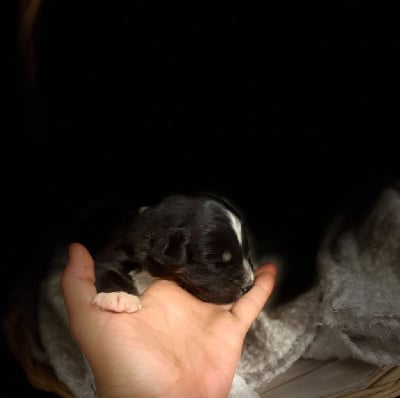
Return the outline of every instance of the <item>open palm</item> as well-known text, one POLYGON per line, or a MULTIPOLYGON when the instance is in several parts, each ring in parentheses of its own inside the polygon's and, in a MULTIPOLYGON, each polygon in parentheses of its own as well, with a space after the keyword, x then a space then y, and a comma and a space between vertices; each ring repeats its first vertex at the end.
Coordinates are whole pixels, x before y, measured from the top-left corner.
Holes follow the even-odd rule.
POLYGON ((142 309, 132 314, 107 312, 91 304, 95 295, 93 260, 85 248, 77 243, 70 246, 70 261, 63 274, 61 281, 65 301, 69 316, 72 332, 81 349, 91 365, 95 378, 98 397, 176 397, 198 397, 217 398, 226 397, 230 390, 241 351, 244 338, 250 326, 264 305, 273 287, 274 277, 274 268, 270 266, 259 267, 255 284, 249 292, 229 308, 202 302, 170 281, 156 280, 141 296, 142 309))

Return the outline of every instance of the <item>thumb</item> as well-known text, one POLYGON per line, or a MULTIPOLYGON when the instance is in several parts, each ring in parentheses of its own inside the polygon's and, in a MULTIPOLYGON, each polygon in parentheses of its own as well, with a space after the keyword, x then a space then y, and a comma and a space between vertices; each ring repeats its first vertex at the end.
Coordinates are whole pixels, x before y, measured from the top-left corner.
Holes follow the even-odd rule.
POLYGON ((95 280, 94 267, 94 261, 90 254, 83 245, 76 243, 72 243, 69 247, 69 260, 60 280, 61 288, 69 318, 71 323, 75 316, 84 315, 91 306, 91 304, 96 294, 96 289, 94 284, 95 280))
POLYGON ((246 333, 251 325, 263 308, 274 287, 276 271, 276 266, 272 264, 266 264, 257 269, 255 282, 252 288, 235 303, 231 310, 232 313, 237 317, 239 321, 244 327, 246 333))

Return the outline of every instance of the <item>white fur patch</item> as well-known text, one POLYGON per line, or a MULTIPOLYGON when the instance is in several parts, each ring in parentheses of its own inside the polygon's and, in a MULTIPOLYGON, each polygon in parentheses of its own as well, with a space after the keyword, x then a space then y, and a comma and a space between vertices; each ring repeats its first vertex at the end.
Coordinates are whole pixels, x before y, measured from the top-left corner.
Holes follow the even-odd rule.
MULTIPOLYGON (((232 228, 234 231, 240 246, 242 247, 242 223, 238 217, 228 210, 226 210, 227 214, 231 221, 232 228)), ((254 273, 247 259, 243 259, 243 265, 245 269, 248 283, 251 284, 254 282, 254 273)))
POLYGON ((244 267, 247 275, 248 283, 250 284, 254 283, 254 278, 255 280, 254 273, 251 266, 247 260, 248 259, 244 259, 243 262, 244 267))
POLYGON ((129 274, 132 279, 137 290, 139 295, 143 294, 143 293, 149 286, 154 280, 155 278, 152 277, 149 272, 145 271, 138 272, 132 271, 129 274))
POLYGON ((242 246, 242 224, 238 217, 228 210, 226 210, 226 212, 231 221, 231 224, 234 231, 237 237, 240 246, 242 246))

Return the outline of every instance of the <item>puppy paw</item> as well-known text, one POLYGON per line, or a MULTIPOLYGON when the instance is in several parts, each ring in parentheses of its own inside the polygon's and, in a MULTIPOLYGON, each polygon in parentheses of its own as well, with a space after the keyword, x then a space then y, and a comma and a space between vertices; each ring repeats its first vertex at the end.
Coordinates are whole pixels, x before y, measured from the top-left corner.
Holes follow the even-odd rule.
POLYGON ((138 297, 134 295, 121 291, 117 292, 113 292, 107 293, 102 292, 97 294, 94 299, 92 303, 97 306, 107 311, 115 312, 120 313, 124 312, 127 313, 132 313, 137 311, 141 309, 140 301, 138 297))

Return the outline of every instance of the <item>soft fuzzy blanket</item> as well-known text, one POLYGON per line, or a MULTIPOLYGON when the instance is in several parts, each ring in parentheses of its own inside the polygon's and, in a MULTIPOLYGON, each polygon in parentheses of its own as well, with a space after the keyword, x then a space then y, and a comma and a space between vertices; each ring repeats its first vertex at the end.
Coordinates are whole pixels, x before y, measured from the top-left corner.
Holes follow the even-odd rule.
MULTIPOLYGON (((320 359, 353 357, 380 366, 396 364, 400 366, 400 192, 394 187, 385 191, 361 226, 345 229, 339 221, 329 230, 319 252, 319 282, 317 286, 288 303, 272 310, 267 307, 254 323, 246 338, 242 355, 232 387, 230 398, 257 398, 257 390, 285 371, 299 358, 320 359)), ((39 310, 40 334, 47 358, 60 380, 69 387, 77 398, 93 398, 92 377, 89 367, 69 335, 66 315, 59 287, 60 268, 42 284, 39 310)), ((59 265, 65 265, 65 258, 57 260, 59 265)))

